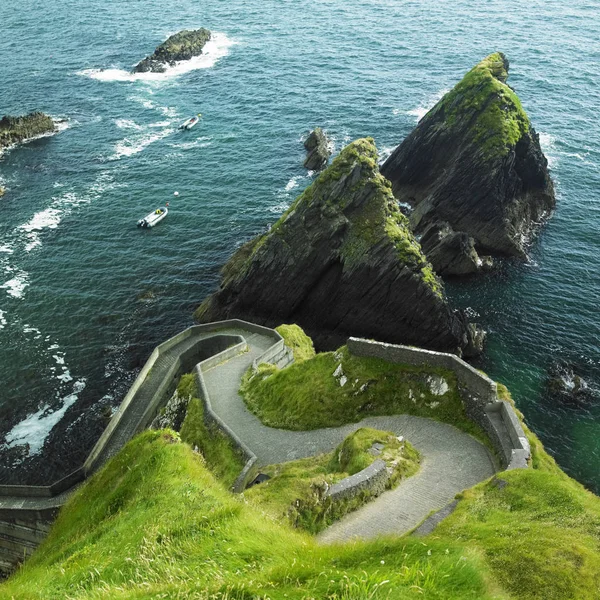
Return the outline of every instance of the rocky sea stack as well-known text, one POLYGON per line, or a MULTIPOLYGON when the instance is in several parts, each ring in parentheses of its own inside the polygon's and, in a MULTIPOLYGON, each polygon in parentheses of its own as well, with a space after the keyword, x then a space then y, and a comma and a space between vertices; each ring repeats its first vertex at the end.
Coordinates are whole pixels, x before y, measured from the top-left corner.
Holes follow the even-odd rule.
POLYGON ((331 153, 328 146, 328 141, 323 131, 320 127, 316 127, 309 135, 307 139, 305 140, 304 145, 308 153, 304 163, 304 167, 310 170, 322 170, 326 165, 331 153))
POLYGON ((54 132, 56 129, 53 119, 41 112, 33 112, 27 115, 18 117, 8 116, 4 116, 0 121, 0 149, 22 142, 34 137, 54 132))
POLYGON ((147 57, 138 63, 132 72, 152 72, 161 73, 165 72, 167 67, 172 66, 178 61, 188 60, 193 57, 201 55, 206 44, 211 38, 211 32, 207 29, 201 28, 197 30, 183 30, 171 36, 164 42, 158 46, 152 55, 147 57))
POLYGON ((554 188, 548 170, 548 163, 540 147, 539 139, 514 91, 507 83, 509 64, 503 53, 495 53, 486 58, 472 69, 419 123, 415 129, 390 156, 380 170, 391 181, 395 197, 414 206, 410 218, 413 229, 424 237, 423 248, 439 274, 464 274, 477 271, 485 263, 477 254, 526 258, 525 246, 532 229, 553 210, 555 203, 554 188))
POLYGON ((380 174, 377 163, 377 151, 372 139, 360 139, 347 146, 326 170, 303 193, 268 232, 242 246, 225 265, 220 289, 204 301, 194 315, 201 322, 230 318, 241 318, 272 326, 285 322, 296 322, 307 330, 321 348, 334 348, 352 335, 449 351, 473 353, 473 335, 476 329, 449 307, 442 286, 413 236, 406 218, 399 210, 389 182, 380 174))

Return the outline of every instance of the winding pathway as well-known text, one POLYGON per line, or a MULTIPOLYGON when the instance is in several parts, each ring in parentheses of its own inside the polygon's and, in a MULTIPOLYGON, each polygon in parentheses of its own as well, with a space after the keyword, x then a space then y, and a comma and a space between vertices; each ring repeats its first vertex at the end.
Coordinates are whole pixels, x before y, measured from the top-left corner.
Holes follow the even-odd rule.
POLYGON ((420 471, 394 489, 386 492, 360 509, 349 514, 320 534, 319 540, 324 543, 338 542, 354 538, 370 538, 386 534, 403 534, 411 530, 432 511, 440 509, 453 499, 456 494, 493 475, 496 469, 487 449, 472 437, 449 425, 421 417, 398 415, 366 418, 359 422, 340 427, 298 432, 267 427, 247 409, 238 391, 242 375, 254 360, 273 344, 273 339, 254 333, 249 335, 245 334, 250 350, 202 373, 213 410, 254 453, 260 466, 288 461, 330 451, 348 435, 357 429, 366 426, 391 431, 406 438, 421 452, 423 460, 420 471))

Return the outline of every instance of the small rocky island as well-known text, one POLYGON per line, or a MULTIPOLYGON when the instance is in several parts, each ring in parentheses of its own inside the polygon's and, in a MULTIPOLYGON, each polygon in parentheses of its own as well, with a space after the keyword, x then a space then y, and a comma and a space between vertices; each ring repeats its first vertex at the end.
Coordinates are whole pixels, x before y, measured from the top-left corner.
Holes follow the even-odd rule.
POLYGON ((166 41, 159 45, 151 56, 147 56, 134 67, 132 73, 143 73, 147 72, 164 73, 168 66, 173 66, 176 62, 190 59, 194 57, 202 54, 205 45, 211 38, 211 32, 207 29, 201 28, 197 30, 183 30, 169 37, 166 41))
POLYGON ((308 154, 303 166, 310 170, 322 170, 326 165, 331 153, 328 146, 328 140, 321 127, 316 127, 309 135, 304 144, 308 154))
POLYGON ((348 145, 325 171, 306 189, 268 232, 244 244, 223 268, 220 288, 197 309, 195 316, 198 321, 207 322, 230 318, 240 318, 270 326, 293 321, 309 331, 321 348, 335 348, 352 335, 472 355, 480 351, 483 340, 480 332, 449 306, 443 288, 413 235, 406 218, 400 211, 389 182, 380 174, 377 162, 377 150, 372 138, 358 140, 348 145))
POLYGON ((548 163, 541 149, 538 136, 531 124, 515 92, 507 83, 509 63, 504 54, 498 52, 489 56, 477 65, 427 113, 410 135, 398 146, 381 168, 382 174, 390 180, 396 197, 414 208, 410 218, 412 229, 420 236, 423 249, 438 274, 463 275, 476 272, 490 264, 486 255, 526 258, 526 244, 531 232, 555 207, 554 187, 548 171, 548 163))
POLYGON ((54 132, 56 128, 55 124, 52 118, 41 112, 33 112, 27 115, 15 117, 13 116, 5 116, 0 119, 0 151, 9 146, 20 143, 37 136, 54 132))

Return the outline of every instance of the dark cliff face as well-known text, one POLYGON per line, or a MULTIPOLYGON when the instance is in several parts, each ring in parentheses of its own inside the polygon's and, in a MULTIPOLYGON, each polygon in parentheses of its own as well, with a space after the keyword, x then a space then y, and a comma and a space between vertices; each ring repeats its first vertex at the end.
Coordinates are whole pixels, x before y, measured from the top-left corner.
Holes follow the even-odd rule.
MULTIPOLYGON (((409 203, 415 208, 410 218, 414 230, 420 233, 433 224, 469 236, 478 252, 524 258, 526 240, 532 228, 555 207, 554 188, 548 172, 547 161, 540 148, 539 139, 514 92, 506 83, 509 64, 504 54, 496 53, 489 56, 470 71, 419 123, 415 129, 391 155, 382 167, 382 174, 392 182, 394 194, 401 200, 409 203)), ((453 263, 448 257, 443 262, 453 263)))
POLYGON ((219 290, 204 301, 196 312, 196 318, 202 322, 237 317, 272 326, 285 322, 297 322, 309 332, 321 348, 332 348, 344 342, 349 335, 363 336, 389 342, 413 344, 441 350, 461 352, 472 342, 472 328, 448 306, 442 286, 424 256, 393 196, 389 182, 378 172, 376 147, 370 138, 351 143, 297 200, 268 233, 247 243, 237 251, 223 269, 223 279, 219 290))
POLYGON ((33 112, 27 115, 18 117, 4 116, 0 121, 0 150, 4 147, 24 141, 37 136, 55 131, 55 124, 52 118, 40 112, 33 112))
POLYGON ((157 47, 154 53, 141 61, 134 67, 133 72, 157 72, 161 73, 165 71, 167 66, 172 65, 177 61, 188 60, 195 56, 201 55, 205 45, 211 38, 211 32, 207 29, 201 28, 197 30, 184 30, 171 36, 164 42, 157 47))
POLYGON ((327 138, 321 128, 317 126, 309 135, 304 144, 308 154, 303 166, 310 170, 320 170, 326 166, 331 152, 329 151, 327 138))

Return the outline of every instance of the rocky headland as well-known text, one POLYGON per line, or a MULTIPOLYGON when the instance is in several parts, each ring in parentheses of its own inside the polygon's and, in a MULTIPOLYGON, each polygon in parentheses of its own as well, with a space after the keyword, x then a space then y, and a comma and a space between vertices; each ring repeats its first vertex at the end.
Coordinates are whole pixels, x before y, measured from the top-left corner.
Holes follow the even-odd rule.
POLYGON ((501 52, 487 57, 477 65, 425 115, 412 132, 389 157, 381 168, 382 174, 391 181, 394 194, 400 201, 408 203, 414 208, 410 215, 411 227, 421 238, 423 250, 439 274, 452 275, 465 275, 489 266, 490 260, 485 255, 526 258, 526 245, 532 231, 555 207, 554 188, 539 140, 515 92, 507 83, 509 62, 501 52))
POLYGON ((321 170, 326 166, 331 153, 328 146, 328 140, 323 131, 320 127, 316 127, 309 135, 303 144, 307 151, 307 157, 304 163, 304 167, 310 170, 321 170))
POLYGON ((11 116, 5 116, 0 119, 0 151, 4 148, 44 134, 52 133, 57 129, 52 118, 41 112, 33 112, 27 115, 15 117, 11 116))
POLYGON ((449 306, 442 285, 413 235, 406 218, 400 211, 389 182, 380 174, 377 163, 377 150, 371 138, 355 141, 346 147, 326 170, 303 193, 269 231, 242 246, 223 268, 219 290, 204 301, 195 314, 197 321, 207 322, 236 317, 272 326, 285 322, 296 322, 309 331, 321 348, 333 348, 352 335, 467 354, 476 354, 483 342, 479 331, 449 306))
POLYGON ((160 73, 165 72, 168 66, 173 66, 176 62, 190 59, 193 57, 201 55, 206 44, 211 38, 211 32, 207 29, 201 28, 197 30, 183 30, 171 36, 164 42, 158 46, 152 55, 146 57, 135 66, 132 72, 137 73, 151 72, 160 73))

